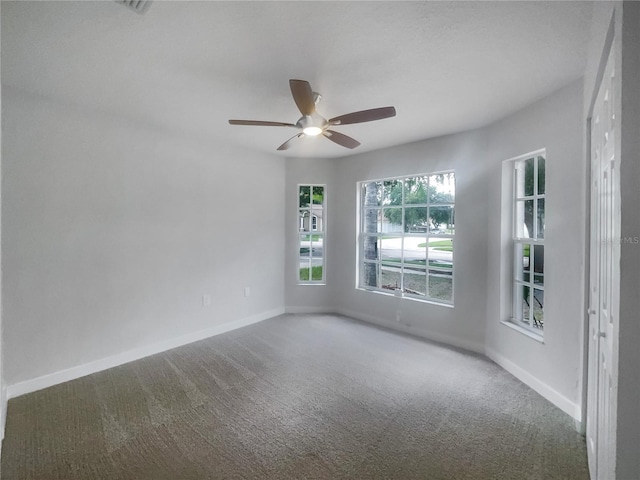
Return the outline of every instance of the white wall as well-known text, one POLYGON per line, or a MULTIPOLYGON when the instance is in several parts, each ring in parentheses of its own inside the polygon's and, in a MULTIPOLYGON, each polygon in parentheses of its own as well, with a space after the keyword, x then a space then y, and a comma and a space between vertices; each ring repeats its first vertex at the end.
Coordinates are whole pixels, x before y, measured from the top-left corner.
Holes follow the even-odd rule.
POLYGON ((491 214, 485 209, 486 189, 485 141, 483 131, 473 131, 344 158, 338 162, 333 191, 333 201, 341 206, 334 210, 329 225, 333 233, 329 262, 336 288, 335 301, 340 312, 378 324, 477 351, 484 351, 484 324, 486 308, 486 284, 487 216, 491 214), (454 242, 454 284, 455 308, 426 303, 356 289, 355 271, 357 238, 356 233, 356 183, 363 180, 440 171, 454 169, 456 176, 456 236, 454 242), (396 322, 396 313, 400 311, 400 322, 396 322))
POLYGON ((580 81, 566 87, 519 112, 492 125, 488 130, 489 141, 488 160, 490 167, 487 210, 497 214, 489 216, 488 267, 487 275, 488 295, 486 347, 488 355, 551 400, 580 421, 582 393, 580 386, 582 371, 581 355, 582 339, 585 237, 585 179, 586 163, 583 157, 582 82, 580 81), (501 323, 511 317, 510 297, 511 249, 507 240, 510 234, 498 213, 504 203, 509 201, 501 187, 503 167, 502 161, 546 147, 545 310, 544 343, 540 343, 501 323))
MULTIPOLYGON (((334 174, 336 170, 336 161, 332 159, 313 159, 289 158, 286 164, 286 205, 285 212, 286 216, 285 227, 286 245, 285 286, 285 302, 287 311, 293 313, 320 312, 335 312, 334 295, 336 279, 334 270, 326 265, 326 285, 299 285, 297 281, 299 268, 298 245, 298 184, 326 184, 325 199, 325 212, 323 222, 325 226, 324 254, 329 260, 334 253, 330 246, 334 245, 339 248, 335 240, 335 233, 333 221, 334 215, 338 214, 342 204, 334 189, 334 174)), ((318 141, 325 141, 319 137, 318 141)))
POLYGON ((59 104, 9 88, 3 88, 2 240, 5 355, 6 383, 11 385, 237 320, 282 311, 284 304, 284 207, 285 159, 231 149, 166 131, 70 105, 59 104), (202 294, 211 294, 212 306, 202 307, 202 294), (244 298, 244 286, 251 287, 251 296, 244 298))

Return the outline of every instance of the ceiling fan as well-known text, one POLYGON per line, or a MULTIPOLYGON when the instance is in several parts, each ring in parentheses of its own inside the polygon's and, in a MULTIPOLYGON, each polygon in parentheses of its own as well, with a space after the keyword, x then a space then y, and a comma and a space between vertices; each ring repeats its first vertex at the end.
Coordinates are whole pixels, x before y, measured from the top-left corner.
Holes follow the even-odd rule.
POLYGON ((362 123, 396 116, 396 111, 393 106, 377 108, 354 112, 336 117, 327 120, 316 111, 316 104, 321 100, 321 95, 312 91, 309 81, 290 79, 289 83, 293 98, 302 116, 295 124, 279 122, 247 120, 229 120, 229 124, 234 125, 295 127, 301 131, 279 146, 277 150, 287 150, 293 140, 305 136, 316 136, 321 135, 341 146, 352 149, 360 145, 358 141, 348 136, 330 129, 332 127, 341 125, 362 123))

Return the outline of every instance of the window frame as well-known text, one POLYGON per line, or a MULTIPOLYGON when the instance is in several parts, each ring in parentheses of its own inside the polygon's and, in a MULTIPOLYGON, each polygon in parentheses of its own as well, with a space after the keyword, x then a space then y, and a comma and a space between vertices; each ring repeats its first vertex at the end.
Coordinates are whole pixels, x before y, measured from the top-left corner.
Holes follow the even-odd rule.
POLYGON ((539 226, 537 217, 539 200, 544 201, 543 213, 546 218, 546 195, 547 187, 546 176, 547 154, 545 148, 509 159, 511 174, 511 194, 510 251, 512 265, 510 282, 511 286, 511 312, 507 324, 541 342, 544 337, 544 310, 545 299, 544 264, 545 232, 540 236, 538 230, 539 226), (533 160, 534 164, 533 175, 533 191, 531 195, 519 195, 518 188, 518 167, 528 160, 533 160), (520 235, 518 231, 520 223, 518 203, 533 201, 533 232, 528 232, 530 236, 520 235), (543 301, 541 306, 542 314, 541 322, 536 321, 534 311, 534 302, 537 301, 536 290, 541 291, 543 301), (523 295, 518 290, 528 288, 530 301, 527 306, 529 310, 528 320, 523 318, 523 295), (539 162, 542 157, 545 166, 544 177, 545 188, 543 193, 539 193, 539 162), (528 281, 519 277, 524 275, 526 271, 522 266, 524 257, 523 253, 526 245, 529 245, 528 281), (536 273, 536 250, 542 250, 542 273, 536 273), (542 284, 536 282, 536 277, 542 277, 542 284), (540 322, 540 326, 535 325, 540 322))
POLYGON ((298 183, 296 190, 296 213, 298 216, 296 237, 297 250, 296 269, 296 283, 299 285, 326 285, 326 246, 327 224, 326 218, 327 208, 327 185, 316 183, 298 183), (314 242, 313 238, 321 235, 322 241, 322 257, 321 255, 322 278, 315 280, 313 278, 313 248, 314 242), (309 241, 309 277, 307 281, 300 278, 301 264, 301 258, 300 253, 302 246, 302 236, 305 235, 311 237, 309 241), (323 187, 323 200, 321 205, 322 217, 320 220, 314 212, 313 191, 315 187, 323 187), (300 207, 300 195, 302 187, 310 187, 310 204, 306 207, 300 207), (304 226, 305 218, 309 220, 306 231, 304 226), (316 217, 315 226, 314 228, 312 217, 316 217), (306 212, 307 216, 303 217, 300 212, 306 212))
POLYGON ((442 306, 453 307, 455 299, 455 260, 455 198, 456 178, 454 169, 448 170, 358 181, 356 185, 357 193, 357 227, 356 232, 358 249, 355 287, 359 290, 408 299, 442 306), (427 245, 430 239, 452 240, 451 267, 440 267, 429 264, 429 248, 425 245, 425 295, 411 293, 406 291, 405 283, 405 242, 406 238, 415 238, 426 239, 427 245), (387 239, 401 237, 400 258, 400 287, 394 290, 377 286, 363 285, 362 274, 366 263, 375 265, 380 279, 385 262, 381 255, 375 260, 365 259, 365 237, 377 237, 376 245, 381 245, 382 240, 387 239), (453 202, 430 202, 428 194, 425 203, 406 203, 405 194, 405 180, 428 177, 439 175, 452 175, 453 189, 453 202), (447 225, 453 225, 453 233, 442 233, 441 229, 431 230, 427 224, 425 232, 405 232, 406 208, 428 208, 434 207, 451 207, 452 222, 447 225), (384 189, 384 182, 400 181, 402 185, 401 203, 385 205, 381 202, 376 206, 364 206, 364 188, 366 184, 381 182, 384 189), (365 231, 365 210, 376 210, 381 222, 385 209, 401 209, 401 226, 399 232, 386 232, 378 231, 374 233, 365 231), (429 296, 429 277, 437 278, 443 277, 451 280, 451 296, 450 300, 429 296), (451 272, 444 275, 429 272, 437 272, 437 270, 451 272))

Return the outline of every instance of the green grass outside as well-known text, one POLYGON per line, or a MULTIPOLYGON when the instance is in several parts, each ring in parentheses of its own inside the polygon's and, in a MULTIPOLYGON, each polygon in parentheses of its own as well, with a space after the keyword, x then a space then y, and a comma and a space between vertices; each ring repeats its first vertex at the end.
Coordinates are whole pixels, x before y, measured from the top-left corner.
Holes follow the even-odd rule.
MULTIPOLYGON (((451 263, 442 263, 434 261, 429 262, 429 268, 440 267, 451 269, 452 265, 451 263)), ((418 266, 425 267, 427 261, 423 260, 410 260, 403 263, 406 265, 414 265, 418 266)), ((402 263, 401 259, 397 258, 385 258, 382 262, 384 266, 384 264, 398 264, 402 263)))
POLYGON ((448 240, 443 240, 425 243, 418 244, 418 247, 423 248, 427 246, 427 245, 435 250, 442 251, 447 251, 452 252, 453 248, 452 239, 446 239, 448 240))
POLYGON ((318 241, 322 239, 322 235, 318 234, 301 234, 301 241, 318 241))
MULTIPOLYGON (((323 266, 312 266, 311 269, 311 280, 316 281, 322 280, 323 270, 323 266)), ((299 277, 301 281, 309 281, 309 268, 301 268, 300 270, 299 277)))

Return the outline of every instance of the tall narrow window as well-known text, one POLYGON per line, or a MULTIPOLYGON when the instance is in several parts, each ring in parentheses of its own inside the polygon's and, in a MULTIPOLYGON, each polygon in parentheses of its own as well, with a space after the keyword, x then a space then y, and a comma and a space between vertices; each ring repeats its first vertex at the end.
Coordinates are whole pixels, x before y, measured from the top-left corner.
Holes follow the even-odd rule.
POLYGON ((453 304, 453 257, 455 185, 455 176, 453 171, 435 174, 425 174, 409 177, 399 177, 373 181, 360 182, 359 278, 358 283, 359 288, 400 296, 449 304, 453 304))
POLYGON ((321 284, 325 282, 325 264, 324 241, 326 221, 325 209, 326 191, 326 185, 298 185, 298 224, 299 228, 298 241, 299 258, 298 277, 298 284, 321 284))
POLYGON ((545 152, 530 157, 514 161, 514 211, 513 234, 514 266, 513 297, 513 323, 541 335, 544 327, 544 248, 545 226, 545 152))

